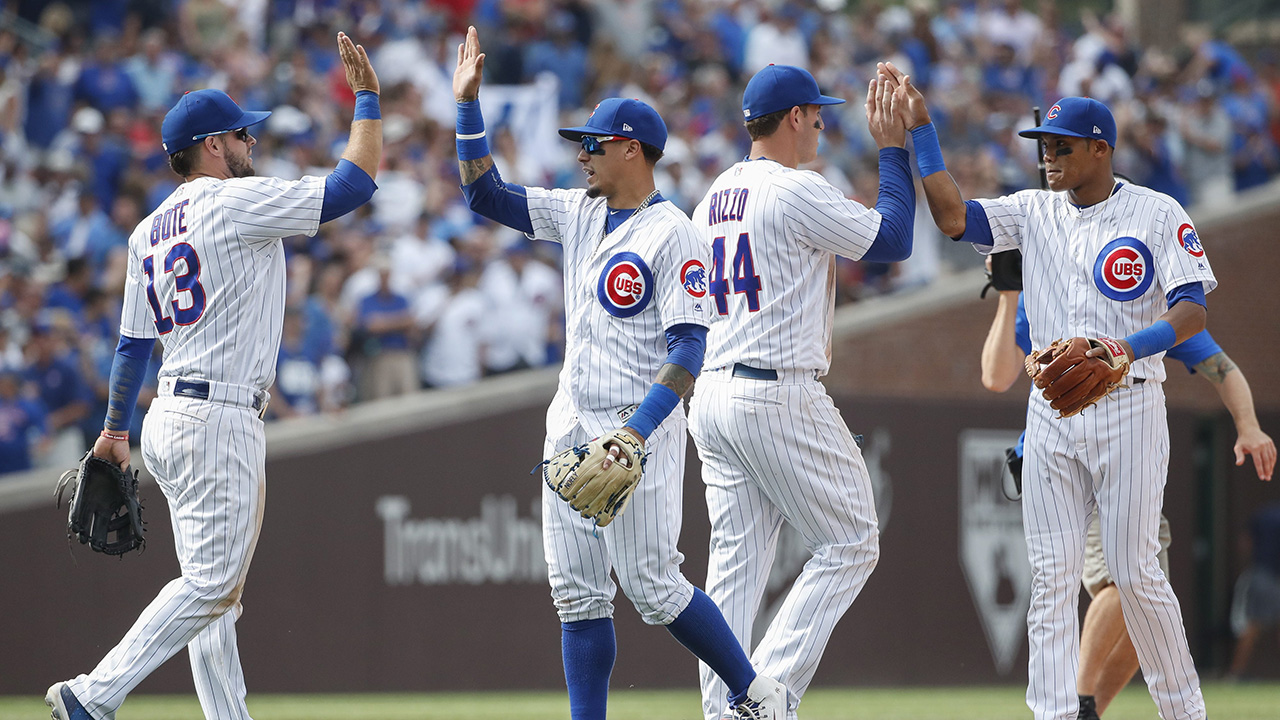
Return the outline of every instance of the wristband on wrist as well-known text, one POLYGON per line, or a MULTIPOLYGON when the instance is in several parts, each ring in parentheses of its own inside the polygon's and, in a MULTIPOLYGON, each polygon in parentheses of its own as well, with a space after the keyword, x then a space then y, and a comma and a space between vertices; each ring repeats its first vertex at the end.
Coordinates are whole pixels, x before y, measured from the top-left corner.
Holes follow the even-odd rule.
POLYGON ((356 101, 353 120, 381 120, 380 107, 380 102, 378 94, 370 90, 362 90, 356 94, 356 101))
POLYGON ((128 441, 129 437, 127 431, 113 431, 104 429, 100 432, 100 436, 107 439, 117 441, 128 441))
POLYGON ((911 130, 917 161, 917 165, 922 178, 937 172, 946 170, 944 161, 935 126, 931 122, 911 130))
POLYGON ((1144 358, 1168 350, 1178 343, 1176 332, 1170 323, 1164 320, 1158 320, 1150 326, 1134 333, 1123 339, 1130 344, 1133 352, 1133 360, 1144 358))
POLYGON ((457 154, 460 161, 474 160, 488 156, 490 152, 487 144, 485 128, 483 118, 478 100, 457 103, 456 138, 457 154))
POLYGON ((658 383, 654 383, 635 412, 625 423, 625 427, 632 429, 646 441, 649 436, 672 411, 680 403, 680 396, 668 386, 658 383))

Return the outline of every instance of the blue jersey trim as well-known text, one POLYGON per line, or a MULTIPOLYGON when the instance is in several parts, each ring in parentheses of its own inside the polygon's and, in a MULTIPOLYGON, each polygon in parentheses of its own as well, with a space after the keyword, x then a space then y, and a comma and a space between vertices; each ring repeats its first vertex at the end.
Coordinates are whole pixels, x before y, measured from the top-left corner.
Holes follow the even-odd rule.
POLYGON ((356 164, 346 159, 341 159, 333 172, 326 176, 324 194, 321 207, 320 222, 325 223, 347 214, 369 201, 377 188, 376 184, 368 174, 356 164))
POLYGON ((484 217, 530 235, 534 234, 528 203, 527 192, 524 187, 517 184, 504 183, 495 165, 472 183, 462 186, 463 193, 471 210, 484 217))
POLYGON ((1183 363, 1191 373, 1195 373, 1195 366, 1203 362, 1210 357, 1223 351, 1206 329, 1166 351, 1166 358, 1170 358, 1183 363))
POLYGON ((952 238, 953 240, 967 242, 977 245, 994 246, 994 239, 987 214, 981 203, 975 200, 969 200, 964 202, 966 207, 966 224, 964 233, 960 236, 952 238))
POLYGON ((916 204, 915 187, 911 177, 907 153, 903 148, 881 148, 879 158, 879 192, 875 208, 881 215, 881 221, 876 238, 861 259, 874 262, 898 262, 906 259, 912 254, 914 214, 916 204))
POLYGON ((689 323, 673 325, 665 331, 668 345, 668 355, 665 362, 678 365, 686 370, 696 378, 699 374, 703 365, 708 327, 689 323))
POLYGON ((1202 283, 1198 281, 1185 284, 1178 287, 1166 294, 1167 303, 1167 307, 1172 308, 1177 302, 1184 301, 1188 301, 1202 306, 1207 307, 1206 295, 1202 283))

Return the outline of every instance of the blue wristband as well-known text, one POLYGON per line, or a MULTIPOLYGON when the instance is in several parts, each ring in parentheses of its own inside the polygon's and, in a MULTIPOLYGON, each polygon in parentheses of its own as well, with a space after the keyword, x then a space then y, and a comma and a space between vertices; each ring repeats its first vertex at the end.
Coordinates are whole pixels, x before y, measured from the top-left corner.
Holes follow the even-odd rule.
POLYGON ((381 120, 380 107, 380 103, 378 94, 369 90, 364 90, 357 93, 355 106, 353 120, 381 120))
POLYGON ((654 383, 637 409, 630 419, 626 421, 625 426, 634 430, 643 438, 647 440, 649 436, 680 402, 681 398, 676 392, 666 385, 654 383))
POLYGON ((1135 360, 1169 350, 1177 344, 1177 337, 1176 332, 1170 323, 1164 320, 1158 320, 1150 326, 1123 338, 1131 346, 1135 360))
POLYGON ((456 141, 458 160, 463 161, 480 159, 491 154, 487 144, 484 122, 479 101, 457 102, 456 141))
POLYGON ((944 161, 935 126, 931 122, 911 130, 917 161, 917 165, 922 178, 937 172, 946 170, 944 161))

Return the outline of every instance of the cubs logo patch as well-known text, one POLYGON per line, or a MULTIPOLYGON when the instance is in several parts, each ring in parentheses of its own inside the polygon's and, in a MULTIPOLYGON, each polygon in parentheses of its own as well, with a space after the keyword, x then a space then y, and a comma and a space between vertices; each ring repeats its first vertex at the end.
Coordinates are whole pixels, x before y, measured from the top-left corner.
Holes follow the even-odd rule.
POLYGON ((1096 259, 1093 274, 1096 287, 1105 296, 1113 300, 1123 302, 1133 300, 1143 295, 1152 285, 1154 278, 1154 268, 1153 255, 1144 243, 1133 237, 1121 237, 1110 242, 1101 251, 1096 259))
POLYGON ((1204 256, 1204 251, 1194 227, 1188 223, 1184 223, 1179 227, 1177 235, 1180 243, 1185 251, 1193 257, 1200 258, 1204 256))
POLYGON ((687 261, 683 266, 680 275, 681 282, 686 292, 694 298, 702 298, 706 295, 707 287, 706 271, 704 265, 697 259, 687 261))
POLYGON ((1060 111, 1060 105, 1054 104, 1045 115, 1045 119, 1053 119, 1057 118, 1060 111))
POLYGON ((611 257, 606 263, 600 275, 597 288, 598 299, 606 311, 615 317, 624 318, 631 317, 641 312, 647 307, 653 296, 653 279, 652 272, 640 256, 631 252, 620 252, 611 257))

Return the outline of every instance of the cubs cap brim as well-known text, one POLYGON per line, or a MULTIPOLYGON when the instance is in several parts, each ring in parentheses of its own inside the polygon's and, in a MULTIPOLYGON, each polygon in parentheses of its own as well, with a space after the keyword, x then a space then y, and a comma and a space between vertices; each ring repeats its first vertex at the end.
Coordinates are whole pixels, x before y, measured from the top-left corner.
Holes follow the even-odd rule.
POLYGON ((1058 135, 1085 138, 1092 138, 1093 136, 1084 134, 1058 126, 1041 125, 1030 129, 1019 131, 1018 135, 1025 138, 1036 139, 1043 135, 1058 135))

